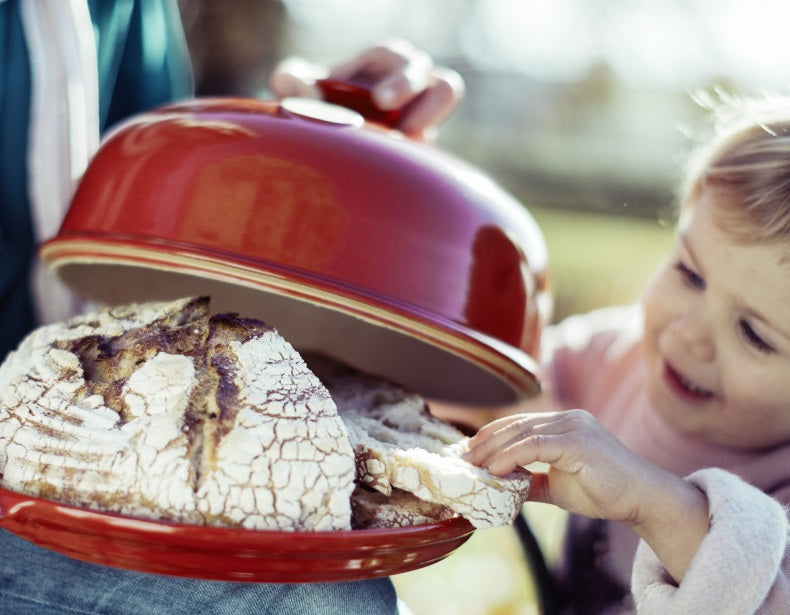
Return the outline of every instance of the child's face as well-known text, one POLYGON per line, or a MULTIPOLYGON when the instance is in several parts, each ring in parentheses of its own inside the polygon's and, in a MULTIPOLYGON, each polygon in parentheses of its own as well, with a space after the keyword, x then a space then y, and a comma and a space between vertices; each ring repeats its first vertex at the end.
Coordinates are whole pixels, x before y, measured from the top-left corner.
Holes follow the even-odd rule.
POLYGON ((727 198, 718 191, 703 189, 693 207, 681 222, 678 240, 669 258, 646 291, 643 302, 645 317, 644 343, 649 374, 649 397, 656 410, 669 425, 677 430, 712 442, 743 449, 763 448, 790 440, 790 259, 790 249, 784 244, 748 244, 735 242, 714 221, 717 199, 727 198))

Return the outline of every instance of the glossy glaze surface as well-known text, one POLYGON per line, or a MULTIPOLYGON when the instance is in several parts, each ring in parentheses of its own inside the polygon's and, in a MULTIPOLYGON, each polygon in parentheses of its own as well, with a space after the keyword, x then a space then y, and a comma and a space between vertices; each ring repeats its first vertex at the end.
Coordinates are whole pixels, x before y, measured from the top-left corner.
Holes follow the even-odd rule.
MULTIPOLYGON (((138 294, 144 283, 126 285, 136 267, 196 278, 182 287, 201 292, 201 281, 207 279, 275 294, 302 302, 297 308, 270 309, 255 305, 253 315, 273 323, 286 337, 297 336, 300 345, 320 348, 363 368, 385 374, 430 396, 475 403, 505 403, 536 391, 535 362, 540 324, 538 298, 545 289, 546 253, 541 234, 525 209, 486 175, 435 148, 372 125, 360 125, 328 113, 293 113, 273 102, 225 99, 192 101, 141 115, 115 130, 105 141, 83 179, 59 234, 41 252, 73 286, 95 296, 123 301, 145 298, 138 294), (329 311, 344 315, 343 335, 327 339, 321 321, 329 311), (118 274, 93 275, 95 266, 120 268, 118 274), (372 347, 362 350, 360 340, 370 337, 372 347), (408 337, 408 341, 382 341, 378 338, 408 337), (388 332, 368 335, 369 325, 388 332)), ((164 295, 169 283, 159 284, 164 295)))
POLYGON ((0 488, 0 527, 42 546, 84 561, 153 573, 221 580, 272 582, 305 582, 353 580, 395 574, 422 567, 443 559, 464 543, 472 534, 473 528, 467 521, 458 518, 434 524, 404 528, 331 532, 272 532, 154 522, 68 506, 0 488))

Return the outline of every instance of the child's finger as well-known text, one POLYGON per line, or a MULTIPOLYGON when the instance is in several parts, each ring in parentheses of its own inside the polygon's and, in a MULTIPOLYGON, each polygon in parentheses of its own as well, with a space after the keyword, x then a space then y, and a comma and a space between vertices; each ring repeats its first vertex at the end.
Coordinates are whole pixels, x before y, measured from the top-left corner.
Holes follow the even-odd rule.
POLYGON ((497 450, 505 446, 515 437, 522 433, 526 419, 524 414, 497 420, 481 428, 476 435, 471 438, 469 443, 470 449, 464 456, 466 460, 476 465, 481 465, 497 450))
POLYGON ((526 437, 522 438, 503 448, 494 452, 483 464, 492 474, 503 476, 522 466, 526 466, 536 462, 541 462, 553 465, 561 458, 567 446, 564 434, 540 434, 534 433, 526 437))
POLYGON ((489 466, 494 456, 500 456, 505 449, 519 444, 535 437, 563 434, 574 427, 564 413, 549 413, 547 414, 524 414, 499 420, 491 424, 492 429, 484 433, 479 432, 470 442, 470 450, 464 457, 469 461, 477 465, 489 466))
POLYGON ((522 414, 516 414, 497 419, 481 427, 477 432, 470 440, 470 446, 475 446, 476 444, 485 440, 498 431, 512 422, 521 420, 526 415, 522 414))

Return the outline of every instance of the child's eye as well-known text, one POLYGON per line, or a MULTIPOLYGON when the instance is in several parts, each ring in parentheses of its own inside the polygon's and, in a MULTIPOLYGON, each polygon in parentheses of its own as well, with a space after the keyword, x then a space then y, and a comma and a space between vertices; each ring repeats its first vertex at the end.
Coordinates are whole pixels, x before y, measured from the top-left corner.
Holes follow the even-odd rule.
POLYGON ((685 283, 692 288, 703 290, 705 289, 705 283, 704 279, 683 263, 679 261, 675 266, 675 268, 680 274, 685 283))
POLYGON ((747 342, 749 344, 759 351, 765 353, 769 353, 773 351, 773 348, 758 335, 747 321, 741 320, 739 323, 739 327, 743 336, 747 342))

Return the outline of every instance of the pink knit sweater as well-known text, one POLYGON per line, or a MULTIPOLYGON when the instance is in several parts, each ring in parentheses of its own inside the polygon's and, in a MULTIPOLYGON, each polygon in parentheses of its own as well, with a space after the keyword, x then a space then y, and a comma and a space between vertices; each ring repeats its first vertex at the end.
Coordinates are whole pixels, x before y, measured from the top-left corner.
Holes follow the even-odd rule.
MULTIPOLYGON (((628 528, 619 524, 573 519, 569 529, 567 570, 573 570, 584 550, 572 548, 590 544, 591 529, 595 528, 595 571, 590 580, 594 584, 607 577, 627 588, 629 579, 638 612, 651 614, 732 613, 790 613, 790 545, 786 507, 790 502, 790 443, 769 450, 744 452, 722 448, 670 430, 654 412, 646 399, 644 365, 641 355, 641 310, 636 306, 599 310, 586 315, 572 317, 546 331, 544 346, 547 388, 560 408, 582 408, 592 413, 623 442, 643 458, 679 476, 687 477, 707 493, 711 508, 711 529, 679 587, 670 582, 655 556, 628 528)), ((633 609, 628 599, 619 606, 606 612, 627 612, 633 609)))

